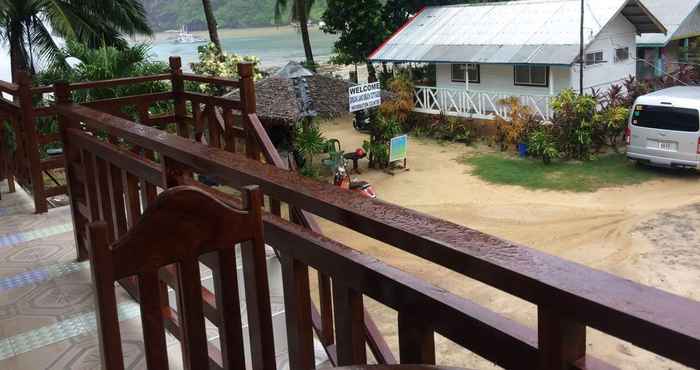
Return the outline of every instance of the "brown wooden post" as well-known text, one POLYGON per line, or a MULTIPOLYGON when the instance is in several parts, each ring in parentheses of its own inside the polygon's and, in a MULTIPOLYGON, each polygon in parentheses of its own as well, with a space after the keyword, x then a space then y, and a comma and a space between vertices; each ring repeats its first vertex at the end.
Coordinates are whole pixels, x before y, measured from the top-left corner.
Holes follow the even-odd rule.
POLYGON ((398 324, 399 342, 400 360, 401 364, 435 364, 435 347, 434 334, 433 330, 423 324, 426 320, 418 315, 414 315, 399 311, 398 316, 398 324))
MULTIPOLYGON (((77 182, 77 175, 72 164, 80 162, 80 152, 74 149, 70 141, 67 133, 67 129, 72 128, 78 128, 78 124, 74 122, 69 118, 59 114, 58 119, 59 127, 62 139, 65 162, 66 174, 67 193, 69 197, 71 211, 74 227, 74 232, 76 244, 77 260, 80 261, 86 260, 88 256, 85 240, 86 225, 78 210, 78 198, 84 198, 84 190, 81 183, 77 182)), ((70 92, 68 83, 64 81, 59 81, 54 84, 56 105, 71 104, 71 99, 70 92)))
POLYGON ((21 112, 21 122, 23 129, 22 134, 25 135, 26 151, 29 163, 30 178, 36 213, 43 213, 48 212, 48 205, 45 194, 45 189, 41 166, 41 161, 39 151, 38 137, 31 90, 32 84, 30 75, 24 71, 20 71, 18 75, 19 79, 19 101, 21 112))
POLYGON ((335 315, 337 362, 336 366, 363 365, 367 362, 365 342, 363 295, 343 285, 334 280, 333 289, 333 302, 335 310, 335 315))
POLYGON ((250 63, 240 63, 238 66, 238 72, 240 76, 240 95, 242 106, 242 112, 243 126, 246 131, 246 152, 247 156, 258 161, 260 157, 258 147, 258 141, 248 115, 256 113, 256 101, 254 81, 254 64, 250 63))
POLYGON ((585 356, 586 350, 586 327, 564 317, 555 311, 544 308, 540 306, 538 309, 538 343, 540 363, 540 370, 563 370, 571 368, 573 363, 585 356))
POLYGON ((181 68, 181 58, 173 55, 169 60, 171 75, 172 90, 174 97, 174 102, 175 118, 177 129, 177 134, 182 137, 189 137, 189 132, 186 120, 186 104, 184 96, 185 89, 184 88, 183 72, 181 68))
POLYGON ((281 260, 283 279, 283 286, 287 332, 289 360, 291 369, 315 369, 315 363, 311 311, 311 303, 309 281, 309 270, 307 266, 287 255, 282 253, 281 260))

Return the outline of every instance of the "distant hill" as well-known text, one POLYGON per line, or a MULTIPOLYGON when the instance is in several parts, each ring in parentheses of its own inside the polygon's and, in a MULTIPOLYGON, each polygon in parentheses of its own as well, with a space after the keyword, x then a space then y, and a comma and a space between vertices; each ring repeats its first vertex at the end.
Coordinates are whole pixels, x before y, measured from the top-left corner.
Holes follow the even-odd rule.
MULTIPOLYGON (((155 31, 161 31, 178 28, 185 24, 190 30, 206 30, 206 25, 203 13, 201 0, 142 0, 148 14, 149 21, 155 31)), ((274 25, 274 8, 275 0, 212 0, 219 27, 226 28, 239 28, 269 26, 274 25)), ((312 10, 311 20, 318 21, 326 7, 326 0, 316 0, 316 4, 312 10)), ((283 19, 288 23, 288 18, 286 14, 283 19)))

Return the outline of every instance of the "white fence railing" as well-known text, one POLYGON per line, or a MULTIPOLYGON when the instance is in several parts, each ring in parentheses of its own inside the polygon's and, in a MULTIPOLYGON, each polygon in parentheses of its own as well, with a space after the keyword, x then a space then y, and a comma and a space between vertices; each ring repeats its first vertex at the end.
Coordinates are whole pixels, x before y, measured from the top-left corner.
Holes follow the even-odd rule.
POLYGON ((445 115, 483 119, 493 119, 498 116, 504 119, 508 119, 508 106, 498 103, 503 99, 514 97, 518 98, 523 105, 530 106, 539 119, 544 120, 550 119, 552 115, 551 102, 552 97, 548 95, 522 95, 506 93, 475 91, 463 89, 443 88, 417 86, 414 91, 415 105, 414 111, 422 113, 437 114, 443 113, 445 115))

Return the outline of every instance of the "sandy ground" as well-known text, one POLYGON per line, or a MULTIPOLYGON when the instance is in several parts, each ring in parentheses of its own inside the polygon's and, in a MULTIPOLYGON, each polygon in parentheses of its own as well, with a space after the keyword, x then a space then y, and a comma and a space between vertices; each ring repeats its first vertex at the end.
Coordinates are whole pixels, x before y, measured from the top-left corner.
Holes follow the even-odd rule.
MULTIPOLYGON (((487 149, 455 145, 442 145, 433 141, 413 139, 409 143, 409 170, 392 176, 379 171, 367 171, 358 177, 372 183, 381 199, 436 216, 510 240, 531 246, 546 252, 639 282, 695 299, 700 301, 700 253, 696 247, 700 241, 700 189, 698 176, 663 174, 659 179, 639 185, 604 189, 591 193, 576 193, 526 190, 520 187, 489 184, 469 174, 469 167, 455 160, 467 153, 487 149)), ((475 301, 513 319, 532 327, 536 327, 536 311, 533 305, 344 228, 328 222, 321 224, 328 235, 464 297, 475 301)), ((674 369, 682 366, 610 337, 589 329, 589 353, 626 369, 674 369)), ((489 369, 492 365, 443 339, 438 339, 438 363, 489 369)), ((364 136, 354 131, 349 120, 322 124, 326 138, 340 138, 344 150, 349 151, 361 146, 364 136)), ((397 344, 395 311, 370 302, 370 311, 395 350, 397 344)), ((366 160, 360 168, 367 168, 366 160)))

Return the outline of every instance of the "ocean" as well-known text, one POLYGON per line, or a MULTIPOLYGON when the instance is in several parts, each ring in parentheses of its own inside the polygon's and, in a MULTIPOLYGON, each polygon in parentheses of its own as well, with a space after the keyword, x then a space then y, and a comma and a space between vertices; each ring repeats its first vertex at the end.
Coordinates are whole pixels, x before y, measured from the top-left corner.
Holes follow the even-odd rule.
MULTIPOLYGON (((292 27, 276 27, 241 29, 226 29, 220 30, 220 36, 224 50, 241 55, 253 55, 259 57, 263 68, 279 67, 284 65, 289 61, 303 61, 305 57, 300 34, 292 27)), ((178 56, 182 57, 184 69, 189 69, 189 64, 197 60, 197 47, 202 44, 176 44, 168 39, 175 37, 176 33, 163 32, 157 34, 151 39, 138 40, 152 44, 153 59, 167 61, 170 56, 178 56)), ((325 34, 317 27, 311 27, 310 32, 310 37, 316 63, 326 62, 333 54, 333 43, 337 40, 337 36, 325 34)), ((0 45, 0 80, 10 81, 10 69, 9 52, 6 45, 0 45)), ((194 32, 195 35, 208 39, 208 34, 204 32, 194 32)))

